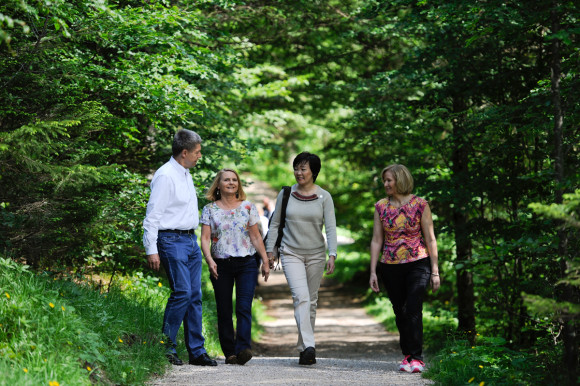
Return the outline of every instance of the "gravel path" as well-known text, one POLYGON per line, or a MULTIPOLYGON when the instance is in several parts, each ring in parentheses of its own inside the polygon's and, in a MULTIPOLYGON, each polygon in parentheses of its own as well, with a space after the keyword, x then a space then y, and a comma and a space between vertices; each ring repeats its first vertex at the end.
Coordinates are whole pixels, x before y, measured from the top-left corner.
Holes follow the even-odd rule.
POLYGON ((398 364, 402 358, 398 344, 398 335, 386 332, 383 327, 366 314, 354 290, 324 280, 320 293, 316 327, 317 351, 317 364, 310 366, 298 366, 298 353, 295 347, 297 336, 290 293, 283 273, 276 271, 267 283, 261 281, 256 293, 268 307, 267 314, 272 318, 264 324, 265 332, 261 340, 253 345, 254 358, 245 365, 224 365, 224 357, 218 358, 218 367, 176 366, 163 378, 155 380, 150 384, 157 385, 357 385, 424 385, 433 383, 417 374, 398 372, 398 364))

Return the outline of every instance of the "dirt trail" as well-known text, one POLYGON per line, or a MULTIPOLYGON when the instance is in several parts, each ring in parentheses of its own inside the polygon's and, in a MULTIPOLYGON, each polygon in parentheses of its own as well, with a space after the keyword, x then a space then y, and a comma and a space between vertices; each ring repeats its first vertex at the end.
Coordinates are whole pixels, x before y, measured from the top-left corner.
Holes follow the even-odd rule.
POLYGON ((433 382, 422 378, 420 374, 411 374, 398 371, 398 364, 402 358, 398 344, 398 335, 386 332, 382 326, 366 314, 355 291, 344 286, 324 280, 321 288, 315 333, 316 338, 317 364, 310 366, 298 366, 298 354, 296 347, 297 332, 293 314, 292 302, 288 286, 282 272, 276 271, 267 283, 260 281, 256 295, 261 298, 267 307, 267 314, 271 319, 263 324, 265 331, 259 342, 253 344, 254 358, 243 366, 224 364, 224 357, 218 358, 218 367, 176 366, 163 378, 154 380, 151 384, 158 385, 314 385, 427 385, 433 382))
MULTIPOLYGON (((324 279, 319 292, 319 298, 315 332, 317 356, 322 358, 327 357, 352 359, 356 358, 379 359, 400 352, 397 335, 386 332, 382 326, 367 315, 361 305, 360 292, 324 279)), ((294 318, 292 301, 290 291, 283 273, 279 270, 273 273, 267 284, 260 281, 260 285, 256 291, 257 296, 261 298, 267 307, 267 314, 275 320, 264 322, 265 334, 255 346, 256 354, 266 356, 297 357, 298 353, 296 349, 297 330, 294 318)))

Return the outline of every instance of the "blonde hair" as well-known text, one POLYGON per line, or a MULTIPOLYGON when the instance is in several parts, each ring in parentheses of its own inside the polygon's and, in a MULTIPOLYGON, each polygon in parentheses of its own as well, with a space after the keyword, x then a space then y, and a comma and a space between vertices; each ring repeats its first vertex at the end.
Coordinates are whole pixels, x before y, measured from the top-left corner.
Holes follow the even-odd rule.
POLYGON ((388 170, 391 172, 395 180, 395 186, 398 193, 404 195, 409 194, 413 191, 414 185, 413 177, 408 169, 404 165, 398 164, 391 164, 383 169, 381 173, 381 178, 384 183, 385 174, 388 170))
POLYGON ((211 185, 205 195, 205 199, 206 198, 211 201, 216 201, 221 198, 221 194, 219 190, 219 184, 224 173, 227 172, 231 172, 235 174, 238 180, 238 189, 236 193, 236 197, 242 201, 246 199, 246 195, 243 189, 241 180, 239 174, 235 170, 227 168, 219 170, 211 185))

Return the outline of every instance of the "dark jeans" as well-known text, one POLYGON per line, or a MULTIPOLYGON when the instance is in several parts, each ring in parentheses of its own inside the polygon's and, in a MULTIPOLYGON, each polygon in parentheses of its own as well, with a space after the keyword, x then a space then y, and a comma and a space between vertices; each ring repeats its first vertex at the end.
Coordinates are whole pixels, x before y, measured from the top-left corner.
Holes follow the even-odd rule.
POLYGON ((218 279, 211 278, 214 289, 218 320, 218 331, 221 348, 226 358, 232 355, 236 355, 243 350, 251 348, 251 328, 252 320, 251 309, 256 282, 256 261, 253 255, 244 257, 233 257, 226 259, 215 259, 217 265, 218 279), (232 317, 233 311, 233 300, 232 296, 234 284, 236 289, 236 305, 235 309, 237 321, 236 332, 234 330, 232 317))
POLYGON ((183 234, 168 232, 159 233, 157 242, 160 260, 167 274, 171 290, 172 291, 167 303, 164 316, 162 331, 169 339, 169 352, 176 353, 176 337, 181 324, 183 323, 185 342, 190 358, 194 358, 206 352, 204 345, 204 338, 202 334, 202 301, 201 280, 202 256, 194 234, 183 234))
POLYGON ((431 269, 429 257, 414 262, 401 264, 387 264, 379 263, 377 267, 377 273, 384 285, 386 289, 396 317, 396 322, 400 335, 400 346, 404 356, 410 355, 412 359, 423 360, 422 354, 423 336, 422 311, 423 301, 425 292, 430 280, 431 269))

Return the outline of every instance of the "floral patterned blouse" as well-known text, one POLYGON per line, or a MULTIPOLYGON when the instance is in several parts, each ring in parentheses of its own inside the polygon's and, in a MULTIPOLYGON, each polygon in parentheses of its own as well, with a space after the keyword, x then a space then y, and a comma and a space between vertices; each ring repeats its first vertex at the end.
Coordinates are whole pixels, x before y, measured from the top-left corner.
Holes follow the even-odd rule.
POLYGON ((213 258, 222 259, 233 257, 242 257, 255 254, 256 250, 252 244, 249 235, 249 227, 254 225, 260 221, 259 214, 254 204, 248 201, 243 201, 237 208, 229 210, 222 209, 214 202, 206 205, 203 209, 200 222, 211 227, 211 254, 213 258))
POLYGON ((421 218, 424 210, 427 204, 426 200, 413 195, 410 201, 406 204, 398 208, 392 205, 387 197, 375 203, 375 207, 378 213, 383 226, 384 234, 384 239, 383 252, 380 262, 387 264, 397 264, 408 263, 429 257, 425 242, 422 235, 421 218))

